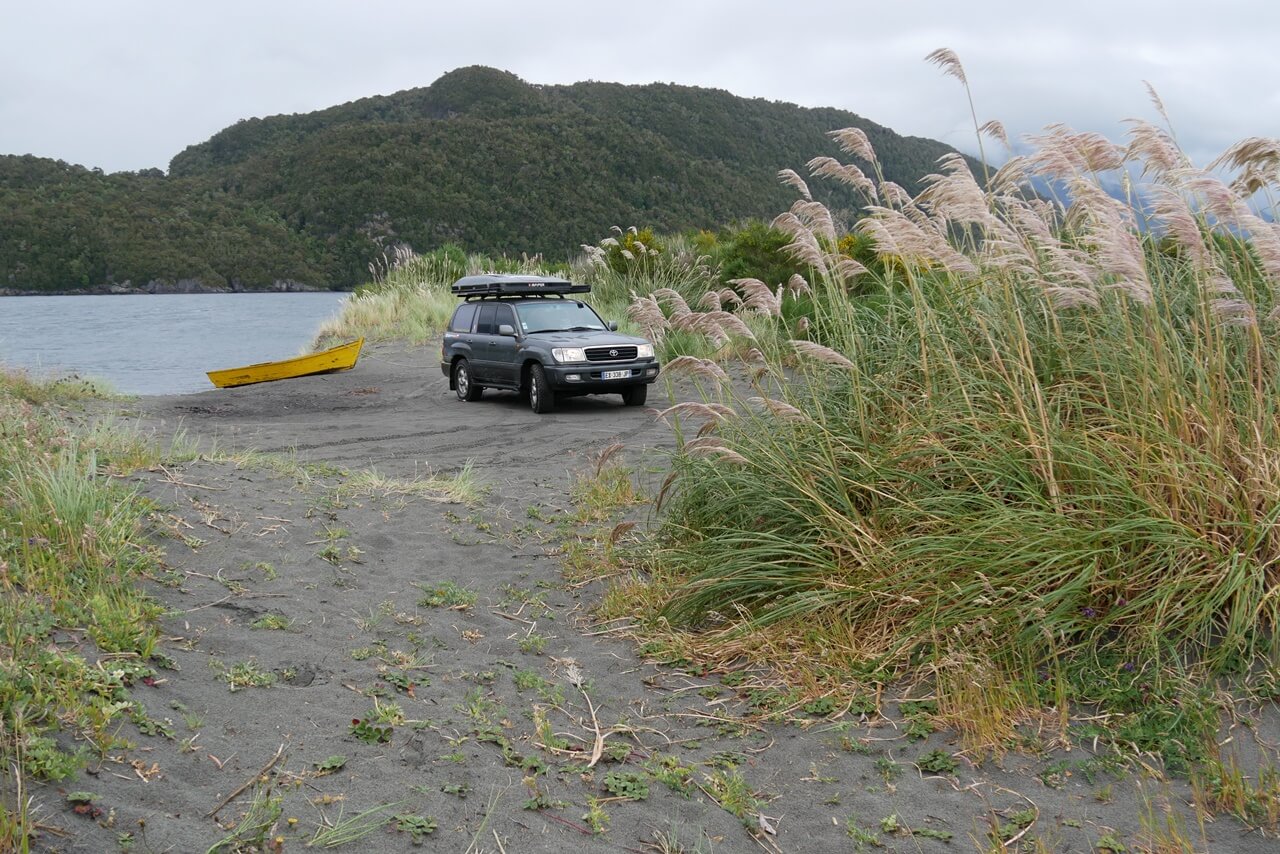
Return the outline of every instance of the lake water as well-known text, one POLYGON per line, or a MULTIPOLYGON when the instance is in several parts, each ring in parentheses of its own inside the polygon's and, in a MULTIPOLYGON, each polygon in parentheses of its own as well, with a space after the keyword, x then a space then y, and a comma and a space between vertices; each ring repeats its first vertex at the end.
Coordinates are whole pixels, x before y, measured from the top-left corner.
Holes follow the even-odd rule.
POLYGON ((307 348, 321 324, 337 313, 347 293, 296 293, 13 297, 0 298, 0 366, 25 369, 36 375, 69 374, 106 380, 118 392, 139 395, 188 393, 212 389, 206 371, 294 357, 307 348))

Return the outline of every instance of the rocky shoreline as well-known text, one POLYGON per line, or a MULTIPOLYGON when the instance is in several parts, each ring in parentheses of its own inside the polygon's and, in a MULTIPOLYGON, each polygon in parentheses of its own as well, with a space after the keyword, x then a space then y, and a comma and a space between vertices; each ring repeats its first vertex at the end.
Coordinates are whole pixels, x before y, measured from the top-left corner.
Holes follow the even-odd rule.
POLYGON ((320 292, 328 289, 316 287, 299 281, 284 279, 275 280, 270 287, 250 288, 235 280, 224 286, 209 285, 198 279, 180 279, 175 281, 155 280, 136 286, 130 281, 97 285, 90 287, 54 291, 11 288, 0 288, 0 296, 114 295, 163 294, 265 293, 286 292, 320 292))

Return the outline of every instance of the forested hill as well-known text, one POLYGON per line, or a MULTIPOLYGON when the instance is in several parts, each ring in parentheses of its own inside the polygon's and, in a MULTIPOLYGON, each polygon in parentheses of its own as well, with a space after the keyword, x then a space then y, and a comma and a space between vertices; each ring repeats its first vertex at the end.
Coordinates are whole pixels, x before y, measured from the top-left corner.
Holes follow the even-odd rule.
MULTIPOLYGON (((109 174, 33 157, 0 157, 0 289, 53 290, 126 282, 193 279, 214 287, 264 288, 286 279, 323 287, 350 287, 368 278, 367 265, 385 246, 405 242, 421 252, 448 242, 485 253, 539 253, 556 260, 605 235, 611 225, 649 226, 660 232, 715 227, 748 218, 771 218, 790 204, 795 193, 777 183, 776 172, 822 154, 839 154, 826 132, 855 124, 867 131, 887 178, 912 189, 950 148, 936 141, 902 136, 849 112, 740 98, 723 91, 663 84, 635 86, 593 82, 537 87, 503 71, 473 66, 448 73, 428 87, 360 100, 313 113, 241 121, 173 158, 168 177, 156 171, 109 174)), ((827 190, 833 208, 849 207, 853 200, 827 190)))

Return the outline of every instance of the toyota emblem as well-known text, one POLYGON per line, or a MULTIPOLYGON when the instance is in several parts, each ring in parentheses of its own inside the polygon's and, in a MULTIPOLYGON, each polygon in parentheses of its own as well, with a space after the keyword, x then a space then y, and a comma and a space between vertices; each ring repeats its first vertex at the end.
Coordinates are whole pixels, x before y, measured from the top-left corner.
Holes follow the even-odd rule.
POLYGON ((615 358, 619 355, 619 351, 616 349, 612 349, 608 352, 610 356, 615 358))

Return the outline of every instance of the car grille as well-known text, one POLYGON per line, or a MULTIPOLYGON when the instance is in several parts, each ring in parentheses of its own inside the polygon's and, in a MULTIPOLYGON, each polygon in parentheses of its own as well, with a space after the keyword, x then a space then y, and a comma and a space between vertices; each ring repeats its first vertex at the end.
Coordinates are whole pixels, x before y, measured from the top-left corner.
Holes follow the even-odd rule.
POLYGON ((637 347, 633 345, 622 345, 610 347, 594 347, 586 348, 586 356, 588 360, 593 362, 612 361, 627 361, 634 360, 637 356, 637 347))

